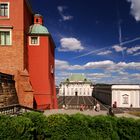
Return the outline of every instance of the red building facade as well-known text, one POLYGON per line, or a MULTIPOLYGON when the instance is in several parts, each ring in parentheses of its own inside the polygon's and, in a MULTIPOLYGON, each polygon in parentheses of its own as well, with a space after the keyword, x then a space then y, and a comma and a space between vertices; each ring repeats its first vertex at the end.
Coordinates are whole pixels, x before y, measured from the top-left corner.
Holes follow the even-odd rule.
POLYGON ((0 61, 1 59, 0 68, 0 72, 3 73, 9 74, 14 76, 15 83, 19 104, 30 107, 33 107, 39 109, 53 108, 57 108, 56 94, 55 90, 54 73, 54 54, 55 46, 52 38, 50 34, 46 28, 42 24, 42 20, 43 22, 42 16, 38 15, 33 16, 33 13, 29 4, 27 0, 20 0, 16 1, 10 0, 1 0, 0 3, 0 61))

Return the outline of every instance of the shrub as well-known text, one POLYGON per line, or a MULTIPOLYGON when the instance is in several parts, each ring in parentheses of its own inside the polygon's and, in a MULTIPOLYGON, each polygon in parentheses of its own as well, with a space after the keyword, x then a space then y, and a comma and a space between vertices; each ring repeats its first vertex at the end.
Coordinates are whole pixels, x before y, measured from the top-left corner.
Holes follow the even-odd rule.
POLYGON ((62 140, 67 138, 69 130, 69 116, 67 115, 61 115, 57 114, 59 115, 52 115, 48 117, 47 118, 47 124, 46 122, 47 129, 46 134, 48 139, 49 137, 51 140, 55 139, 53 140, 62 140))
POLYGON ((118 131, 117 129, 118 134, 120 137, 120 139, 127 140, 136 140, 140 139, 140 120, 136 120, 128 118, 121 118, 119 119, 118 119, 117 123, 117 127, 118 131))
POLYGON ((23 140, 32 140, 33 138, 32 131, 33 125, 30 119, 23 117, 16 117, 4 116, 0 116, 0 139, 5 140, 20 140, 18 139, 23 140))
POLYGON ((40 113, 32 112, 28 113, 26 113, 21 116, 14 117, 6 116, 0 116, 0 139, 5 140, 139 140, 140 138, 140 120, 137 120, 125 118, 121 118, 105 116, 97 116, 95 117, 87 116, 80 114, 71 115, 61 114, 52 115, 47 117, 40 113))
POLYGON ((111 140, 112 135, 114 130, 113 131, 112 121, 107 118, 108 117, 103 116, 100 116, 96 117, 92 117, 92 120, 88 123, 90 123, 89 126, 91 128, 93 137, 95 139, 105 140, 103 139, 111 140))
POLYGON ((24 114, 23 115, 23 116, 31 120, 33 124, 33 132, 34 138, 39 139, 37 140, 41 140, 45 139, 46 136, 47 138, 46 131, 47 127, 46 122, 46 116, 41 113, 37 112, 29 112, 24 114))

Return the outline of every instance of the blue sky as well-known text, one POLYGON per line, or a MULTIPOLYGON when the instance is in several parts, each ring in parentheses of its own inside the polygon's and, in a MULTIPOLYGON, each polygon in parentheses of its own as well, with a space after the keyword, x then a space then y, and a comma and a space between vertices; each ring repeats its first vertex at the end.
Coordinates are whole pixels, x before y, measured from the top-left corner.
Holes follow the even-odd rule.
POLYGON ((39 0, 30 0, 32 8, 35 13, 40 13, 44 18, 44 24, 52 35, 56 46, 55 56, 56 70, 56 84, 58 85, 60 81, 61 81, 67 77, 72 73, 83 73, 90 79, 95 83, 107 83, 130 84, 128 83, 136 84, 140 84, 140 0, 39 0))

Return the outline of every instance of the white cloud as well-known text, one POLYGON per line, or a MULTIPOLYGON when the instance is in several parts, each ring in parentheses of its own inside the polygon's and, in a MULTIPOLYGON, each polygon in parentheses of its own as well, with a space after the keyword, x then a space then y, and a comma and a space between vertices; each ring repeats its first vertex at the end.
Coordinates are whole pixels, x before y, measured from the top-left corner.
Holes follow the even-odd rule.
POLYGON ((79 51, 84 49, 84 48, 81 43, 78 39, 74 38, 70 37, 72 38, 63 38, 60 40, 61 46, 62 47, 57 50, 61 51, 79 51))
POLYGON ((62 15, 63 20, 66 21, 73 19, 73 16, 69 15, 68 16, 62 15))
MULTIPOLYGON (((90 80, 94 83, 99 83, 114 84, 139 84, 140 82, 140 74, 138 73, 132 73, 132 74, 125 72, 122 71, 121 73, 116 73, 116 75, 114 75, 111 73, 87 73, 85 74, 88 79, 90 80)), ((57 74, 55 78, 57 85, 58 85, 68 77, 70 76, 70 73, 68 72, 66 73, 65 71, 63 75, 63 72, 62 72, 58 74, 58 76, 57 74)))
POLYGON ((55 66, 57 70, 82 70, 85 68, 83 66, 79 65, 70 65, 69 62, 61 60, 55 60, 55 66))
POLYGON ((116 52, 121 52, 127 49, 125 48, 127 47, 123 47, 118 45, 115 45, 111 48, 115 49, 116 52))
POLYGON ((60 60, 55 60, 56 68, 56 69, 67 70, 78 70, 93 69, 101 69, 106 72, 117 72, 122 71, 127 69, 128 71, 128 69, 131 70, 140 70, 140 62, 132 62, 128 63, 124 62, 115 63, 115 62, 109 60, 101 61, 89 62, 83 65, 70 65, 69 62, 60 60))
POLYGON ((57 8, 59 12, 63 12, 63 10, 67 7, 63 6, 58 6, 57 8))
POLYGON ((140 46, 136 46, 138 47, 134 47, 127 49, 127 53, 129 54, 133 54, 138 51, 140 50, 140 46))
POLYGON ((114 62, 109 60, 105 60, 105 61, 91 62, 89 62, 83 66, 88 69, 94 69, 97 68, 95 69, 102 68, 107 68, 114 65, 114 62))
POLYGON ((59 20, 62 21, 68 21, 73 19, 73 16, 69 15, 65 15, 64 12, 65 8, 66 9, 68 8, 65 6, 58 6, 57 9, 62 19, 59 20))
POLYGON ((85 75, 88 77, 94 79, 100 79, 105 78, 111 76, 110 74, 102 73, 89 73, 85 75))
POLYGON ((64 70, 69 68, 69 63, 66 61, 59 60, 55 60, 55 65, 56 69, 59 69, 64 70))
POLYGON ((86 73, 87 78, 91 80, 95 83, 109 83, 114 84, 112 83, 123 84, 127 84, 131 83, 133 84, 140 83, 140 73, 131 73, 125 71, 128 70, 140 70, 140 62, 129 62, 131 63, 121 62, 116 63, 110 60, 102 61, 89 62, 83 65, 71 65, 69 62, 61 60, 55 60, 56 70, 56 82, 57 84, 64 80, 65 78, 69 77, 70 73, 74 73, 77 69, 79 73, 81 69, 83 74, 83 70, 89 70, 87 69, 94 70, 98 69, 102 71, 101 73, 86 73), (115 76, 114 74, 115 72, 115 76))
POLYGON ((140 70, 140 62, 132 62, 128 63, 124 62, 118 62, 120 63, 116 64, 116 68, 119 67, 117 68, 123 69, 127 69, 136 70, 140 70))
POLYGON ((130 12, 131 14, 135 19, 136 21, 140 21, 140 0, 128 0, 126 1, 131 2, 131 8, 130 6, 131 10, 130 12))
POLYGON ((106 51, 104 51, 97 54, 98 55, 107 55, 112 53, 112 51, 108 50, 106 51))

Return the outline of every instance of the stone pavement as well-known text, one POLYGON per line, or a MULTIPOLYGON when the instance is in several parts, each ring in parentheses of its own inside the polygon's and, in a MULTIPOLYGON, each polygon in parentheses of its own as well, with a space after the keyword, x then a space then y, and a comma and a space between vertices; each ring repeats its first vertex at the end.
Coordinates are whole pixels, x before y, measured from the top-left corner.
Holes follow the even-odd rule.
MULTIPOLYGON (((86 115, 94 116, 101 115, 105 115, 106 116, 107 115, 107 111, 100 110, 102 111, 97 112, 94 110, 85 110, 83 111, 70 109, 66 110, 67 109, 54 109, 52 110, 48 110, 44 111, 44 115, 48 116, 54 114, 66 114, 70 115, 74 114, 79 113, 86 115)), ((120 114, 115 114, 116 117, 125 117, 129 118, 140 119, 140 117, 135 116, 127 113, 122 113, 120 114)))
POLYGON ((51 110, 47 110, 43 113, 47 116, 54 114, 66 114, 70 115, 74 114, 79 113, 86 115, 94 116, 101 115, 107 115, 107 111, 102 111, 102 110, 98 112, 97 112, 94 110, 83 110, 85 111, 76 110, 70 109, 72 110, 68 109, 69 110, 61 109, 55 109, 51 110))
POLYGON ((123 113, 119 114, 115 114, 115 116, 120 117, 132 118, 136 119, 140 119, 140 117, 136 116, 126 113, 123 113))

